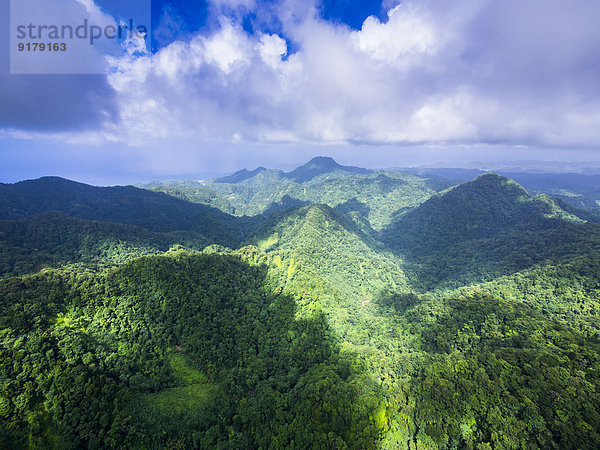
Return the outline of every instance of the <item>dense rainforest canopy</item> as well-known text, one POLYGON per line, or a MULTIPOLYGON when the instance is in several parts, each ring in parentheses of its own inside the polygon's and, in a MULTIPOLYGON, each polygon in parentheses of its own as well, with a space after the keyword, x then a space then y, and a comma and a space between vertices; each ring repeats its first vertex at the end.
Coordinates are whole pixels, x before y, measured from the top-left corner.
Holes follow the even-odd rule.
MULTIPOLYGON (((261 168, 206 182, 158 182, 138 187, 97 188, 52 177, 0 187, 0 448, 288 448, 425 449, 600 448, 600 233, 595 205, 588 201, 577 204, 555 197, 556 184, 540 178, 532 191, 503 176, 488 173, 456 186, 455 175, 378 171, 342 166, 329 158, 318 158, 289 173, 261 168)), ((570 180, 564 189, 579 189, 588 198, 599 190, 570 180)))

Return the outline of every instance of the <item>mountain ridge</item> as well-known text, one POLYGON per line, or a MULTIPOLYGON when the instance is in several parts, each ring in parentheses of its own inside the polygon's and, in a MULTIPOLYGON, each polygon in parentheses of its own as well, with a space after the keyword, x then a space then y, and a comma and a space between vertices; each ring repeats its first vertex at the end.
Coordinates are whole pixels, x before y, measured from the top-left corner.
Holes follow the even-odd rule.
POLYGON ((34 180, 29 180, 0 187, 0 220, 13 220, 26 219, 50 211, 59 211, 69 216, 83 219, 134 225, 156 232, 168 232, 189 229, 207 222, 231 222, 230 216, 215 208, 179 199, 161 192, 155 192, 130 186, 98 187, 56 177, 45 177, 34 180))
POLYGON ((233 183, 231 184, 239 183, 253 177, 262 172, 268 170, 262 166, 250 171, 244 168, 228 176, 221 177, 214 180, 217 183, 233 183))
POLYGON ((533 197, 521 185, 510 179, 494 173, 486 173, 469 182, 452 187, 433 196, 415 209, 407 213, 403 218, 387 231, 389 242, 390 234, 401 238, 397 244, 403 248, 414 246, 418 248, 422 246, 439 248, 463 240, 491 237, 503 229, 522 226, 536 228, 545 227, 548 220, 554 217, 573 220, 579 219, 560 208, 550 197, 533 197))

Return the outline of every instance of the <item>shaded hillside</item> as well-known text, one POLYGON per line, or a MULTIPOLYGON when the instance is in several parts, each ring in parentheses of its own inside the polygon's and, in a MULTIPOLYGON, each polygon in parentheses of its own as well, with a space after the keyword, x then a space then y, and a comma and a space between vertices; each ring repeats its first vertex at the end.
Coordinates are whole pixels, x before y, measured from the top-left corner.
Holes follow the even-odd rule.
POLYGON ((138 226, 153 232, 170 232, 187 230, 196 232, 206 237, 210 242, 235 247, 243 240, 244 236, 255 221, 237 218, 224 213, 215 208, 175 198, 160 192, 154 192, 129 186, 125 187, 96 187, 58 178, 53 177, 0 186, 0 220, 22 220, 50 211, 62 212, 67 216, 100 222, 117 223, 138 226))
POLYGON ((69 217, 59 212, 48 212, 26 220, 10 221, 0 221, 0 277, 20 275, 37 271, 46 266, 55 267, 72 264, 101 265, 119 264, 139 256, 157 254, 165 252, 172 246, 182 246, 189 249, 200 250, 213 242, 198 233, 186 232, 159 233, 149 231, 137 226, 91 221, 69 217))
POLYGON ((120 187, 95 187, 59 178, 49 177, 35 180, 0 186, 0 220, 16 220, 34 216, 49 211, 60 211, 69 216, 90 220, 136 225, 152 231, 173 231, 189 229, 194 227, 205 228, 204 223, 210 223, 231 229, 234 224, 226 215, 215 209, 177 199, 165 194, 136 188, 132 186, 120 187))
POLYGON ((452 288, 488 280, 523 270, 544 262, 556 263, 575 256, 584 248, 588 251, 598 250, 600 241, 600 227, 593 224, 584 224, 582 219, 563 210, 556 201, 545 195, 534 197, 514 181, 495 174, 485 174, 468 183, 463 184, 433 197, 419 207, 405 215, 384 233, 383 241, 398 253, 405 256, 407 263, 406 269, 411 273, 414 283, 422 289, 429 289, 443 286, 452 288))
MULTIPOLYGON (((406 277, 400 265, 400 260, 379 243, 364 233, 348 219, 326 205, 310 205, 275 215, 249 240, 259 252, 258 257, 270 266, 273 277, 284 292, 295 297, 300 304, 310 309, 323 310, 327 315, 335 331, 351 346, 368 345, 373 352, 382 351, 378 346, 369 344, 368 336, 355 330, 358 323, 365 327, 373 326, 380 320, 374 318, 376 304, 387 292, 406 293, 410 292, 406 277)), ((382 361, 386 356, 380 355, 382 361)))
POLYGON ((434 196, 414 210, 409 212, 386 231, 384 241, 393 248, 404 249, 436 250, 466 240, 490 238, 505 230, 521 229, 531 231, 547 229, 554 225, 556 219, 583 222, 577 217, 569 214, 560 208, 557 203, 547 196, 533 197, 522 187, 512 180, 489 172, 468 183, 463 184, 434 196))
POLYGON ((504 231, 491 238, 468 240, 449 245, 439 250, 407 253, 405 270, 410 273, 413 285, 425 290, 455 288, 492 280, 502 276, 513 274, 528 269, 548 265, 567 263, 582 254, 590 254, 600 257, 600 227, 596 224, 582 224, 556 221, 553 227, 542 231, 504 231))
POLYGON ((295 317, 295 304, 289 297, 273 294, 267 284, 263 268, 248 265, 233 256, 205 255, 190 256, 181 253, 168 257, 144 258, 100 274, 50 271, 34 276, 0 282, 0 334, 3 343, 0 347, 0 446, 18 449, 30 447, 70 449, 107 446, 115 448, 193 448, 326 447, 371 448, 385 428, 375 417, 381 408, 378 401, 380 388, 364 379, 349 355, 341 355, 325 318, 317 313, 300 319, 295 317))

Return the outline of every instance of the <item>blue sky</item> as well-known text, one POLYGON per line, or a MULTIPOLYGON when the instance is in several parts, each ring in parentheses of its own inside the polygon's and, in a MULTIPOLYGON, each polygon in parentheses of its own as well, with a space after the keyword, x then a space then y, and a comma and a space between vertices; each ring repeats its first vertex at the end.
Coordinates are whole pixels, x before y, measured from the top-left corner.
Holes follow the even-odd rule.
MULTIPOLYGON (((165 13, 176 20, 176 29, 182 33, 179 37, 191 34, 210 27, 214 25, 215 15, 211 13, 211 2, 206 0, 173 1, 169 0, 154 1, 151 4, 153 28, 157 29, 163 24, 165 13)), ((326 0, 315 5, 320 17, 327 21, 346 25, 358 31, 367 17, 375 16, 385 20, 387 11, 381 0, 368 0, 364 1, 354 0, 326 0)), ((241 10, 243 16, 238 15, 239 19, 245 30, 251 33, 257 31, 282 32, 281 26, 277 24, 278 20, 265 21, 258 10, 268 11, 279 2, 274 1, 252 2, 254 8, 250 7, 250 2, 222 2, 229 3, 229 13, 236 9, 241 10), (232 7, 232 3, 238 3, 232 7)), ((176 36, 165 38, 164 34, 160 40, 154 42, 154 49, 159 48, 173 40, 176 36)))
MULTIPOLYGON (((494 161, 524 159, 600 162, 600 3, 581 0, 567 2, 556 0, 458 0, 310 1, 218 0, 154 1, 151 5, 153 34, 152 45, 129 43, 122 56, 111 60, 110 75, 10 75, 8 56, 9 30, 9 0, 0 0, 3 45, 0 49, 0 181, 8 182, 45 175, 59 175, 100 184, 173 177, 197 178, 209 174, 229 172, 245 166, 291 167, 316 155, 332 155, 344 163, 378 167, 430 164, 464 165, 469 161, 494 161)), ((114 11, 115 0, 72 0, 114 11)))

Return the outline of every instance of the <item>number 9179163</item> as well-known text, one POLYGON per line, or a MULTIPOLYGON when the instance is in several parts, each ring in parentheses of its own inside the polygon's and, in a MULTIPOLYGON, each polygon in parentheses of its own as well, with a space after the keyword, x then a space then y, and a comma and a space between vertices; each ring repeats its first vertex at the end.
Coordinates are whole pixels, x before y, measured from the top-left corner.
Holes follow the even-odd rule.
POLYGON ((63 52, 67 51, 67 43, 42 43, 31 42, 27 43, 18 43, 18 51, 21 52, 25 51, 30 52, 63 52))

